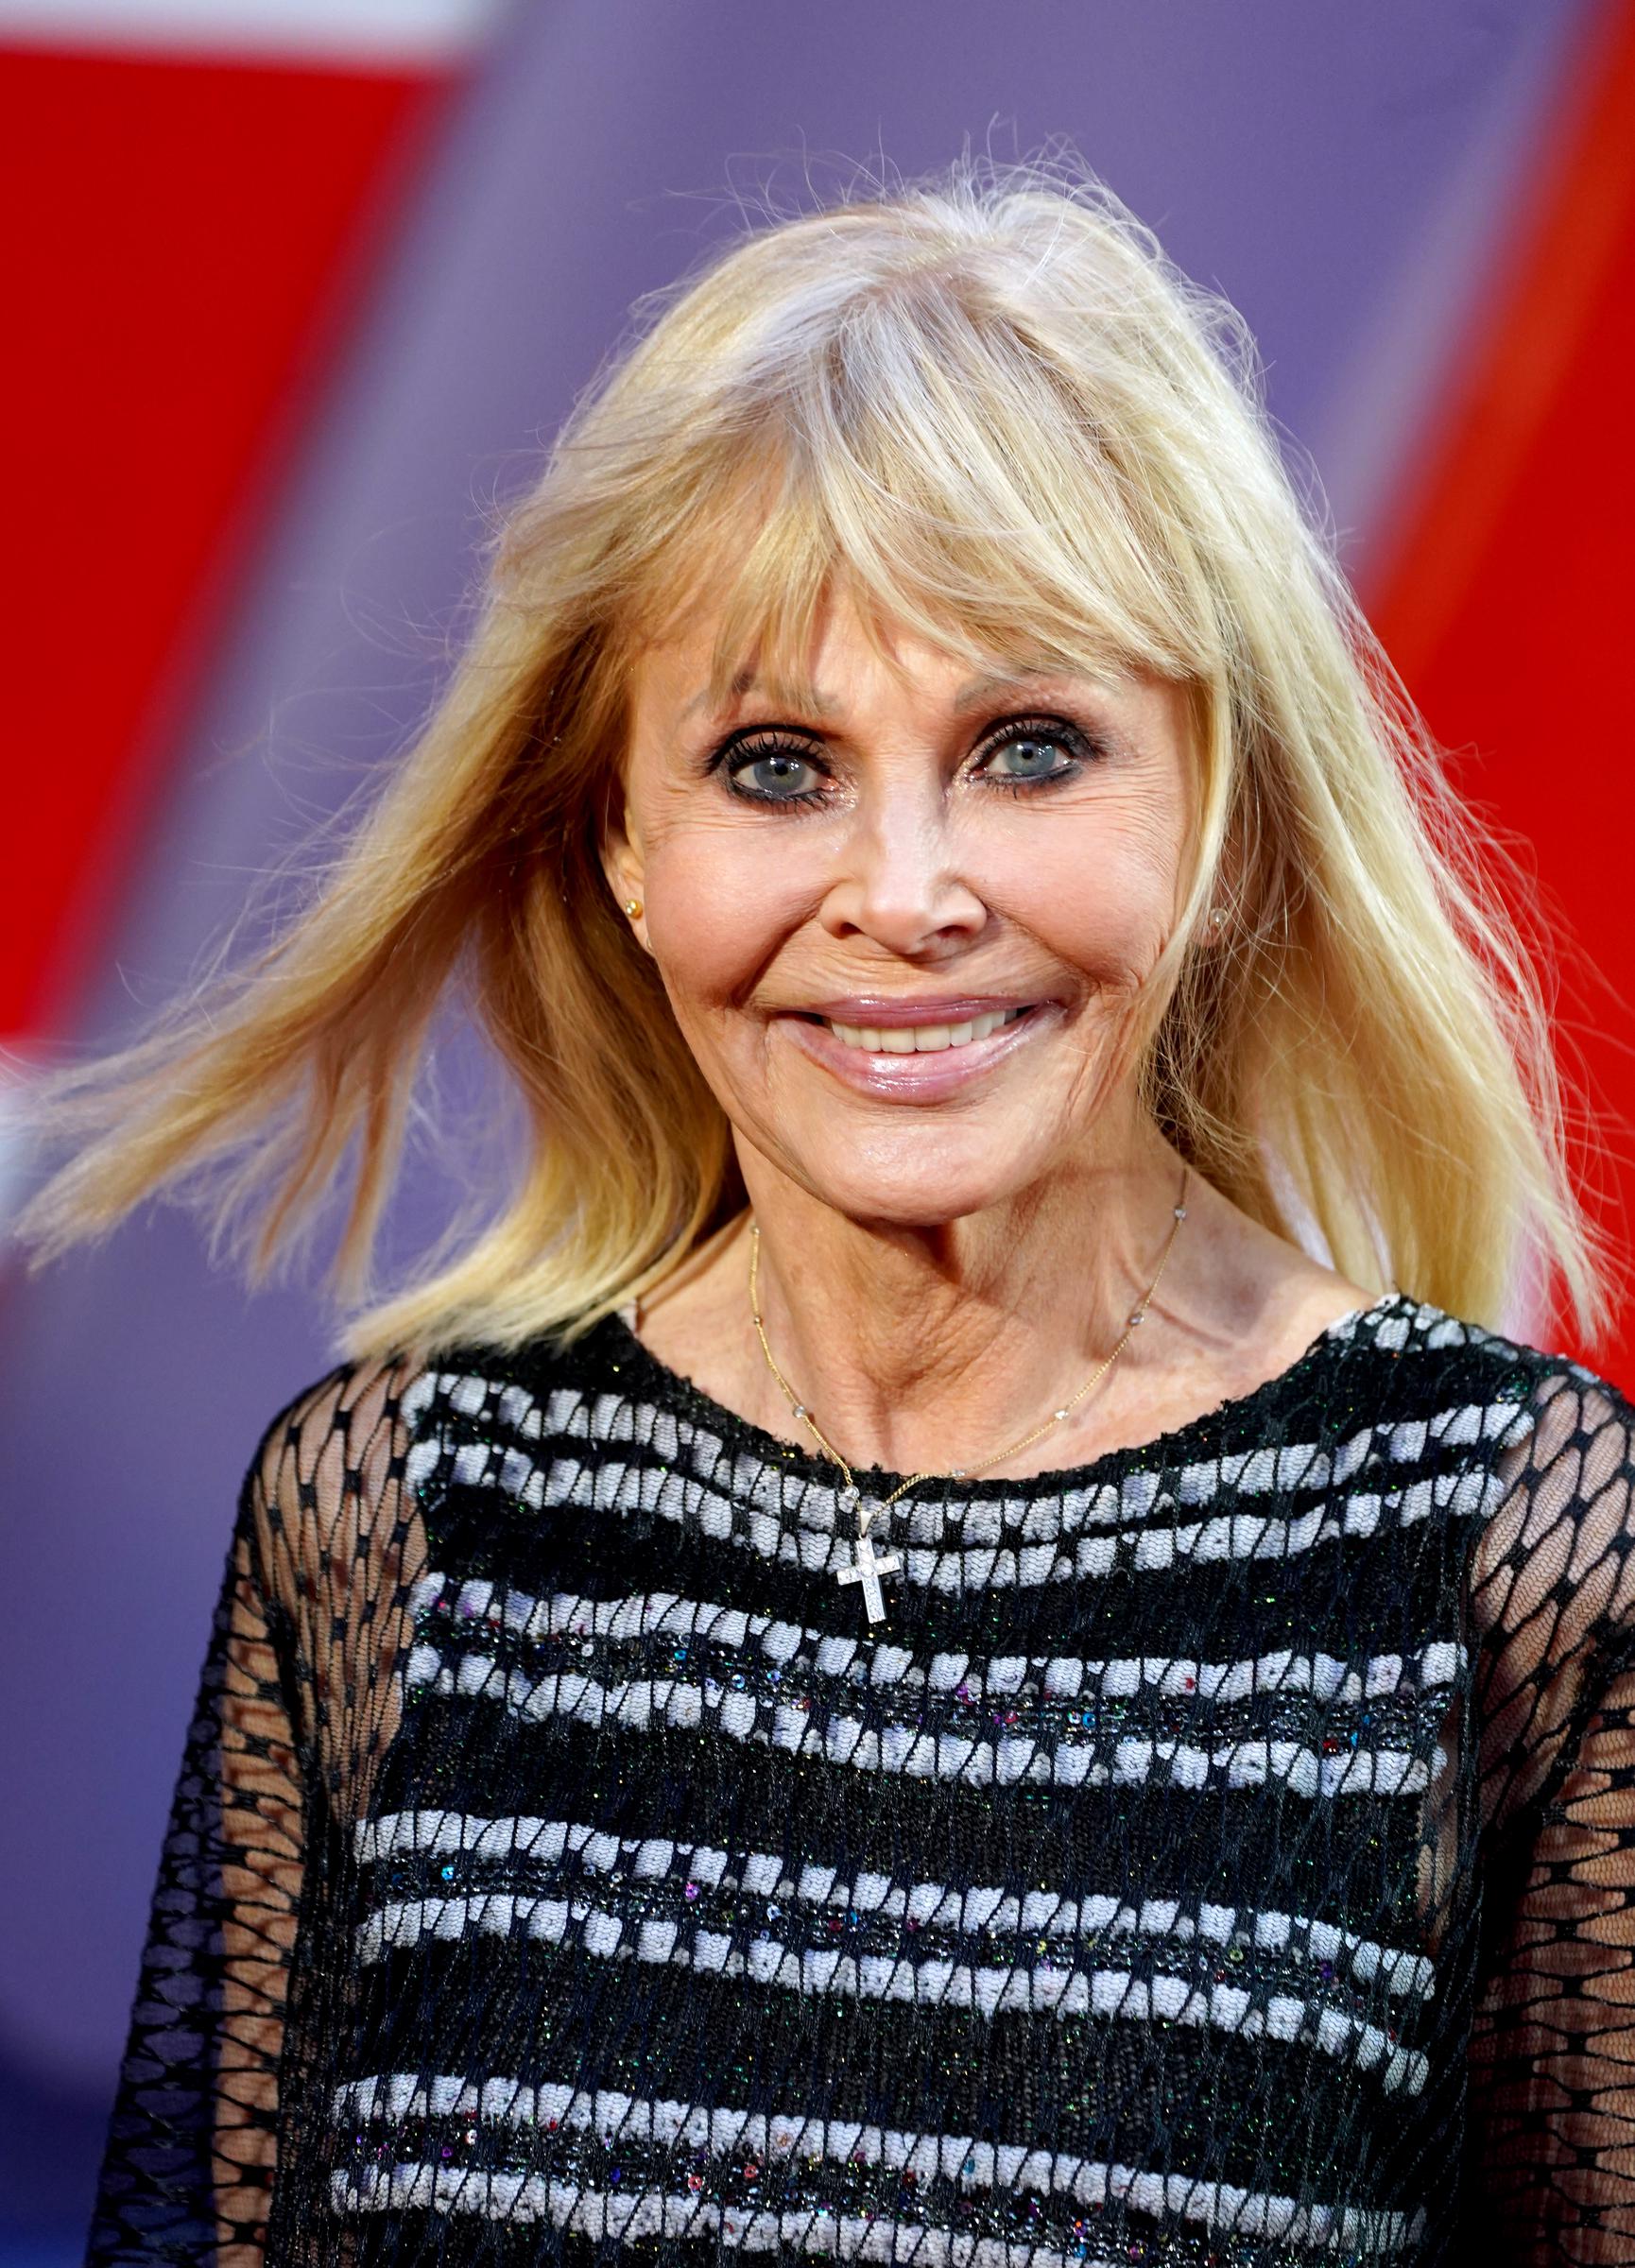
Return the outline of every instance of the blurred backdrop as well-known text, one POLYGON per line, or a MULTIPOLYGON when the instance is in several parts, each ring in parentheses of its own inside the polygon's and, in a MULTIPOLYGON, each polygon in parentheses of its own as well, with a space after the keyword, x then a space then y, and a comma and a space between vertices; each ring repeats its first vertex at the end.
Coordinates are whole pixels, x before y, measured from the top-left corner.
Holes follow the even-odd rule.
MULTIPOLYGON (((244 919, 251 887, 377 777, 438 683, 487 524, 621 331, 630 301, 694 262, 766 183, 792 201, 869 160, 913 174, 974 146, 1010 157, 1066 136, 1196 276, 1235 300, 1263 345, 1273 413, 1320 477, 1347 561, 1470 794, 1515 841, 1564 963, 1560 1025, 1608 1143, 1592 1194, 1622 1245, 1635 1090, 1629 1011, 1627 624, 1635 460, 1627 434, 1635 309, 1635 6, 1628 0, 0 0, 0 145, 14 344, 6 358, 7 795, 0 838, 0 1041, 23 1056, 126 1033, 244 919)), ((8 1919, 0 1934, 0 2268, 74 2257, 116 2065, 164 1814, 242 1468, 267 1417, 331 1359, 324 1317, 296 1288, 250 1298, 207 1265, 190 1224, 164 1211, 38 1280, 0 1275, 0 1804, 8 1919)), ((450 1163, 418 1177, 398 1229, 407 1242, 458 1186, 450 1163)), ((1596 1363, 1635 1383, 1635 1331, 1626 1315, 1596 1363)), ((1559 1341, 1554 1318, 1519 1310, 1518 1330, 1559 1341)))

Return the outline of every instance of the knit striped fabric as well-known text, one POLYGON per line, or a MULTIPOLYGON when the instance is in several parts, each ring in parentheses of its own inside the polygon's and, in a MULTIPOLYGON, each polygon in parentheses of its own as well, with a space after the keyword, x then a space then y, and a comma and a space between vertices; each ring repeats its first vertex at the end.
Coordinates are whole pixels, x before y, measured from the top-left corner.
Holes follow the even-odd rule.
POLYGON ((617 1317, 577 1344, 337 1372, 276 1422, 250 1471, 177 1799, 92 2242, 95 2261, 455 2262, 851 2259, 946 2268, 1206 2267, 1635 2259, 1635 2038, 1626 2022, 1635 1914, 1635 1639, 1628 1408, 1592 1377, 1392 1295, 1328 1331, 1281 1377, 1148 1445, 1020 1482, 928 1483, 891 1509, 887 1620, 837 1582, 856 1535, 827 1464, 742 1421, 655 1360, 617 1317))

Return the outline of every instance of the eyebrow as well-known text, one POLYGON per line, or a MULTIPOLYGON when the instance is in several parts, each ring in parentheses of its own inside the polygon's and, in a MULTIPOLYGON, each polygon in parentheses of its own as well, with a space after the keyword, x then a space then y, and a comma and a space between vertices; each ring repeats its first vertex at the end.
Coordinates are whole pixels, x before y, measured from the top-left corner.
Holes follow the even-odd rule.
MULTIPOLYGON (((955 695, 951 706, 954 713, 962 713, 984 703, 993 693, 1060 676, 1064 673, 1040 665, 984 675, 968 682, 955 695)), ((818 715, 832 715, 838 705, 813 688, 807 688, 800 696, 798 705, 818 715)), ((753 671, 742 670, 731 679, 729 691, 733 701, 755 690, 760 681, 753 671)), ((710 689, 706 685, 681 712, 683 717, 690 716, 709 704, 710 689)))

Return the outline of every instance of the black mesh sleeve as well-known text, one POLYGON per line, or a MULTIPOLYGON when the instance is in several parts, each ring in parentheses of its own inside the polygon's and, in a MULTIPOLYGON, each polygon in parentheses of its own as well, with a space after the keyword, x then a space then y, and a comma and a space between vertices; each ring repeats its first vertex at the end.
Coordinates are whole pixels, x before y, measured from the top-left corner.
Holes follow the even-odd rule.
POLYGON ((1512 1458, 1511 1487, 1486 1538, 1474 1605, 1484 1644, 1482 1687, 1487 1956, 1472 2052, 1475 2204, 1483 2246, 1470 2255, 1493 2265, 1635 2260, 1635 1547, 1631 1515, 1635 1416, 1618 1395, 1579 1372, 1553 1378, 1539 1396, 1531 1438, 1512 1458))
POLYGON ((99 2189, 89 2258, 96 2263, 200 2259, 259 2255, 273 2156, 286 1966, 301 1894, 304 1822, 302 1792, 257 1549, 260 1514, 253 1484, 247 1484, 164 1839, 128 2046, 99 2189))
POLYGON ((164 1840, 128 2044, 99 2182, 88 2256, 92 2268, 156 2261, 256 2268, 264 2257, 280 2135, 301 2111, 280 2098, 308 2089, 323 2057, 294 2035, 290 2010, 313 1993, 292 1966, 318 1957, 301 1938, 303 1906, 324 1865, 324 1823, 366 1801, 369 1773, 390 1727, 382 1699, 394 1691, 396 1629, 389 1610, 403 1563, 400 1370, 376 1366, 336 1372, 272 1424, 247 1476, 164 1840))

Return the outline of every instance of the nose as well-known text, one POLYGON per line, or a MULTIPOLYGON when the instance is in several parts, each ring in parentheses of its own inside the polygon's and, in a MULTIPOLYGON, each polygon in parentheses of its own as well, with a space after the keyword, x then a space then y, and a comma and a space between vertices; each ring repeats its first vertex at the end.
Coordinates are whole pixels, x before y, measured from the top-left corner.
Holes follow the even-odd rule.
POLYGON ((837 871, 824 898, 820 918, 829 933, 841 941, 864 939, 904 957, 923 956, 971 941, 990 919, 982 895, 961 870, 956 834, 939 808, 889 796, 859 814, 856 825, 848 830, 837 871))

